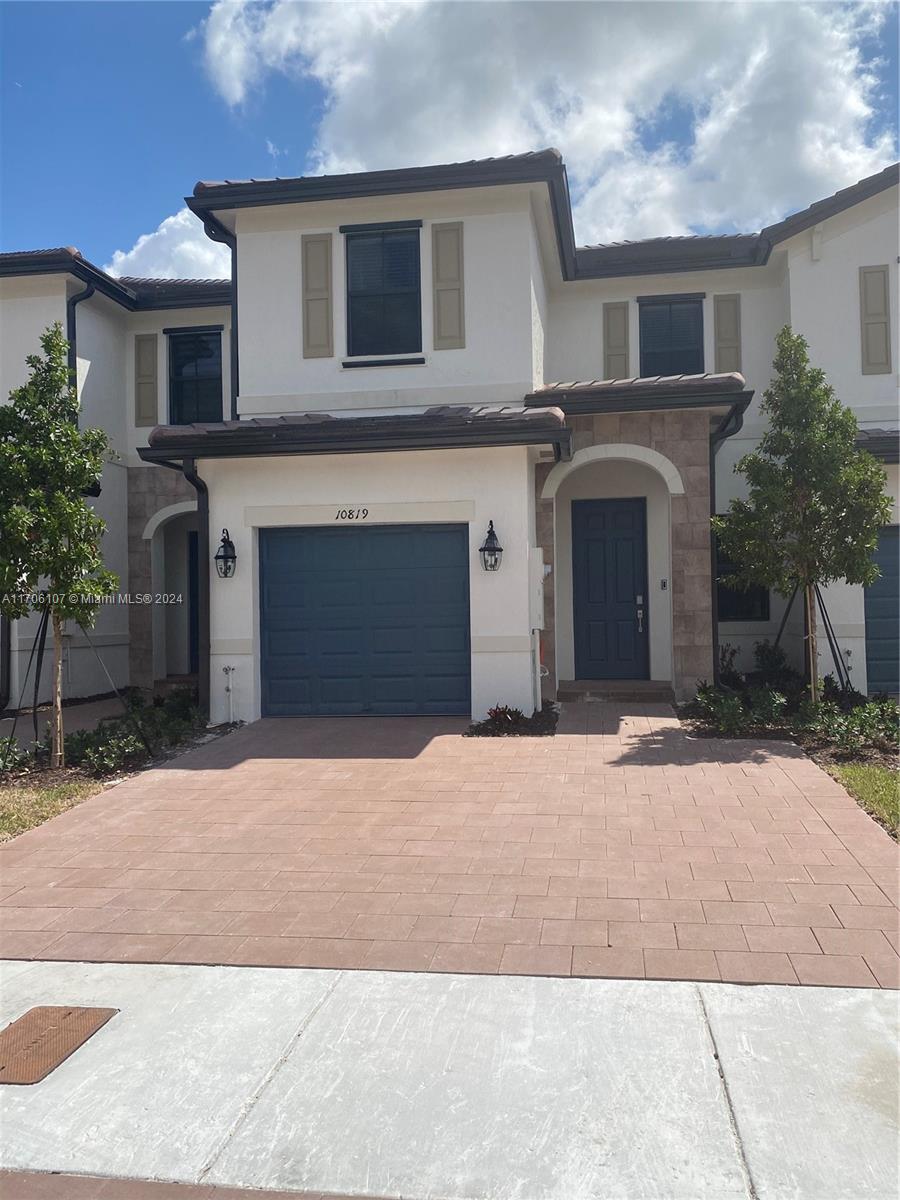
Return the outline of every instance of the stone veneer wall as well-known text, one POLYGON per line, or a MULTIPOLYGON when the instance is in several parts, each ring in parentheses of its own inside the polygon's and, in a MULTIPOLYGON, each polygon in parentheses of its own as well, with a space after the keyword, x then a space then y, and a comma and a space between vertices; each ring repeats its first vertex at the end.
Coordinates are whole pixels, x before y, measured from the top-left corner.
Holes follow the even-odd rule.
MULTIPOLYGON (((685 487, 685 495, 671 496, 671 598, 672 608, 674 689, 678 698, 691 696, 699 680, 712 678, 713 664, 710 534, 709 448, 710 420, 704 409, 569 417, 568 424, 573 430, 573 451, 604 444, 633 444, 649 447, 668 458, 678 469, 685 487)), ((541 492, 554 463, 538 463, 535 473, 538 543, 543 549, 545 562, 555 565, 554 501, 542 501, 541 492)), ((543 658, 550 675, 545 679, 545 694, 554 698, 558 684, 556 675, 554 586, 545 588, 545 629, 543 633, 543 658)))
MULTIPOLYGON (((144 539, 142 535, 150 518, 160 510, 176 503, 196 500, 196 492, 177 471, 157 466, 128 467, 128 543, 129 591, 133 594, 152 592, 151 539, 144 539)), ((153 685, 153 648, 152 607, 132 604, 129 609, 130 652, 129 659, 131 686, 150 689, 153 685)))

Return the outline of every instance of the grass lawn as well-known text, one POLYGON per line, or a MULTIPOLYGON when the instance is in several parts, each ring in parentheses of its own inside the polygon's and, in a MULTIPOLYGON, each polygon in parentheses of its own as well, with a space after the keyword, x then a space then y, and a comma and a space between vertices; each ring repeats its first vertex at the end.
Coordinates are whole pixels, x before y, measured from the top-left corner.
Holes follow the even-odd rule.
POLYGON ((853 763, 832 763, 829 768, 831 772, 859 802, 861 806, 882 824, 896 837, 900 820, 900 772, 884 765, 853 763))
POLYGON ((75 806, 101 790, 102 782, 98 780, 79 778, 75 779, 40 782, 25 779, 0 783, 0 842, 4 842, 30 829, 75 806))

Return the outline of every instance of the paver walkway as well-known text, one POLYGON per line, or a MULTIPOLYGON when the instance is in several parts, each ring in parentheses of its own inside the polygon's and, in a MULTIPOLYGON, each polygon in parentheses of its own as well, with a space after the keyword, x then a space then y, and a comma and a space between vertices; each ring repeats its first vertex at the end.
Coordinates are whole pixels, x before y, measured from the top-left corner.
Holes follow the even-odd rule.
POLYGON ((832 779, 790 743, 689 739, 666 706, 568 705, 555 739, 462 739, 463 723, 439 719, 283 719, 262 721, 117 786, 0 849, 0 954, 8 958, 263 965, 689 979, 861 986, 898 986, 898 847, 832 779))

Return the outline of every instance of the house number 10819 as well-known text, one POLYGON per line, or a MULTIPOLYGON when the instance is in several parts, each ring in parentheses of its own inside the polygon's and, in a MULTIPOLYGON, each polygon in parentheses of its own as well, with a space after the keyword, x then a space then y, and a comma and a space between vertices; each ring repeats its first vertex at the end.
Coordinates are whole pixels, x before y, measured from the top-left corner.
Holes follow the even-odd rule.
POLYGON ((336 513, 334 520, 363 520, 367 518, 369 512, 368 508, 351 508, 347 509, 339 509, 336 513))

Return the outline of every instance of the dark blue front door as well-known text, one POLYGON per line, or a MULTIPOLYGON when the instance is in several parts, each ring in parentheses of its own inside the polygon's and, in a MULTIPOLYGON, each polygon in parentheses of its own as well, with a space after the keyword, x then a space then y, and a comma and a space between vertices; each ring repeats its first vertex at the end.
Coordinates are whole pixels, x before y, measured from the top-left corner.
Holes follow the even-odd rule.
POLYGON ((464 525, 398 525, 365 527, 313 527, 260 530, 261 650, 262 711, 264 715, 417 714, 470 714, 470 656, 468 562, 468 528, 464 525))
POLYGON ((646 505, 643 499, 572 501, 572 534, 575 670, 577 679, 643 679, 649 676, 647 601, 646 505))

